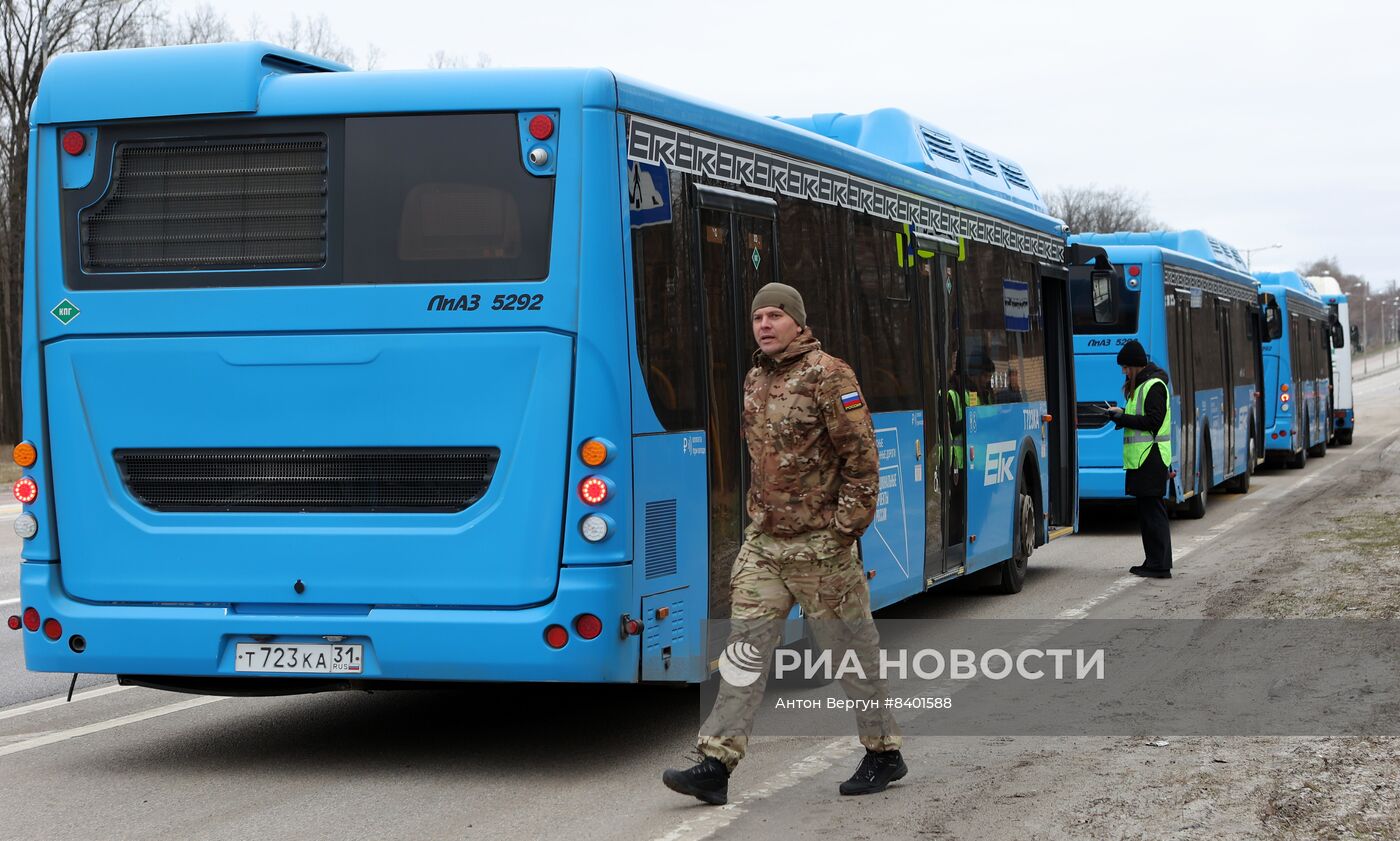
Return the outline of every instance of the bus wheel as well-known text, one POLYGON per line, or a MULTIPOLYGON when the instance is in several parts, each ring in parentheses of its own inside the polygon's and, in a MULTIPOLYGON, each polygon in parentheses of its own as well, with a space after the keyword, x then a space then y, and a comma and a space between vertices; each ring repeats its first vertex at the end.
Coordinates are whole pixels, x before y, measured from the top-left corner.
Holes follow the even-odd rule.
POLYGON ((1183 509, 1183 516, 1188 519, 1201 519, 1205 517, 1207 507, 1210 482, 1213 475, 1211 465, 1210 450, 1206 447, 1202 452, 1200 472, 1197 477, 1197 492, 1186 503, 1183 509))
POLYGON ((1308 450, 1308 454, 1313 457, 1320 458, 1325 457, 1327 450, 1327 435, 1325 434, 1308 450))
POLYGON ((1347 428, 1345 429, 1338 429, 1336 432, 1336 441, 1339 446, 1348 446, 1352 444, 1353 438, 1353 429, 1347 428))
POLYGON ((1018 502, 1013 543, 1013 556, 1002 563, 1000 579, 995 586, 996 592, 1009 595, 1020 592, 1023 586, 1030 556, 1034 549, 1035 529, 1034 503, 1030 495, 1023 490, 1018 490, 1018 502))
POLYGON ((1226 481, 1223 486, 1228 493, 1247 494, 1250 488, 1252 474, 1254 469, 1255 451, 1255 443, 1252 434, 1247 441, 1246 468, 1237 475, 1226 481))
POLYGON ((1305 446, 1301 446, 1300 448, 1287 463, 1287 467, 1291 469, 1303 469, 1307 462, 1308 454, 1308 450, 1305 446))

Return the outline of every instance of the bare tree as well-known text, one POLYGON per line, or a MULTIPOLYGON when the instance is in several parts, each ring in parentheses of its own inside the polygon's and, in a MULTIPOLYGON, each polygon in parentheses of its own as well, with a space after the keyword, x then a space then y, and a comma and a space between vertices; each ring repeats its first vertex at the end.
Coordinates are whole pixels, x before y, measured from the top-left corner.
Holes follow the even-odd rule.
POLYGON ((490 55, 484 52, 479 52, 474 60, 465 55, 456 53, 450 54, 440 48, 429 57, 427 65, 429 69, 458 69, 474 67, 479 68, 484 68, 492 66, 492 59, 490 55))
POLYGON ((0 61, 0 441, 18 441, 21 434, 19 363, 25 229, 25 195, 28 173, 29 137, 28 117, 38 94, 40 77, 48 59, 61 52, 101 50, 144 45, 158 10, 150 0, 4 0, 0 15, 0 35, 5 43, 0 61))
POLYGON ((1374 339, 1376 345, 1382 342, 1384 312, 1386 307, 1385 301, 1394 298, 1394 281, 1389 289, 1375 289, 1363 276, 1345 272, 1336 256, 1325 256, 1300 266, 1298 272, 1306 277, 1326 275, 1336 279, 1342 292, 1348 296, 1351 321, 1357 330, 1356 339, 1362 343, 1361 352, 1365 352, 1365 343, 1374 339))
POLYGON ((327 16, 323 14, 313 18, 304 19, 293 13, 290 17, 288 28, 278 31, 274 39, 278 43, 289 48, 348 65, 353 65, 355 61, 355 53, 353 49, 342 43, 332 30, 327 16))
POLYGON ((234 31, 226 16, 208 3, 203 3, 172 21, 161 20, 154 26, 151 39, 154 44, 201 44, 229 42, 235 40, 234 31))
POLYGON ((1146 195, 1132 192, 1122 187, 1101 188, 1092 184, 1086 187, 1067 187, 1047 192, 1045 198, 1051 214, 1063 220, 1073 232, 1149 231, 1165 227, 1162 223, 1151 216, 1146 195))

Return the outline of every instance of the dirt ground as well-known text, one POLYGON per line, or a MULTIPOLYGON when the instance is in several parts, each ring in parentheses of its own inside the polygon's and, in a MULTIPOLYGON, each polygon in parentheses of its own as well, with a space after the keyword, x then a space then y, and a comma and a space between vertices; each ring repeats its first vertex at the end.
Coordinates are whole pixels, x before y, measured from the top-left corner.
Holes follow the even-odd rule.
MULTIPOLYGON (((984 838, 987 826, 1001 828, 1008 839, 1400 839, 1400 738, 1389 736, 1342 738, 1288 737, 1148 737, 983 738, 948 740, 948 771, 916 784, 929 795, 917 812, 918 838, 984 838)), ((1250 563, 1234 572, 1203 577, 1163 606, 1166 615, 1218 618, 1400 618, 1400 441, 1366 455, 1362 464, 1293 492, 1264 527, 1226 538, 1214 549, 1250 563)))

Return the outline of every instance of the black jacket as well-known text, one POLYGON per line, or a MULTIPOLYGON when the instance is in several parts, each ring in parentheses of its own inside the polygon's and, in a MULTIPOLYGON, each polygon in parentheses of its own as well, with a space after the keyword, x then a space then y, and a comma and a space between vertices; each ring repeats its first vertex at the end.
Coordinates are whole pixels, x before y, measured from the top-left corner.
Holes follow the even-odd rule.
MULTIPOLYGON (((1129 495, 1160 498, 1166 495, 1169 469, 1164 463, 1158 451, 1158 446, 1154 443, 1141 467, 1125 471, 1125 493, 1129 495)), ((1167 411, 1169 396, 1169 387, 1154 387, 1148 390, 1142 406, 1138 407, 1141 414, 1123 414, 1113 421, 1118 429, 1126 428, 1154 432, 1160 427, 1167 411)), ((1134 390, 1144 382, 1155 378, 1160 379, 1165 383, 1169 382, 1167 372, 1150 362, 1131 383, 1134 390)))

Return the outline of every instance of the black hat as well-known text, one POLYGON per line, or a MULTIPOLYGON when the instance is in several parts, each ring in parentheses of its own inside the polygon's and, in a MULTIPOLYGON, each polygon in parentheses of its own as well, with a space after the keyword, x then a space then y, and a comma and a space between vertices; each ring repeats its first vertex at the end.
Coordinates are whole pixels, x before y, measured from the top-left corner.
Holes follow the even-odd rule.
POLYGON ((1119 366, 1142 367, 1148 365, 1148 357, 1142 345, 1135 340, 1129 340, 1118 352, 1116 362, 1119 366))

